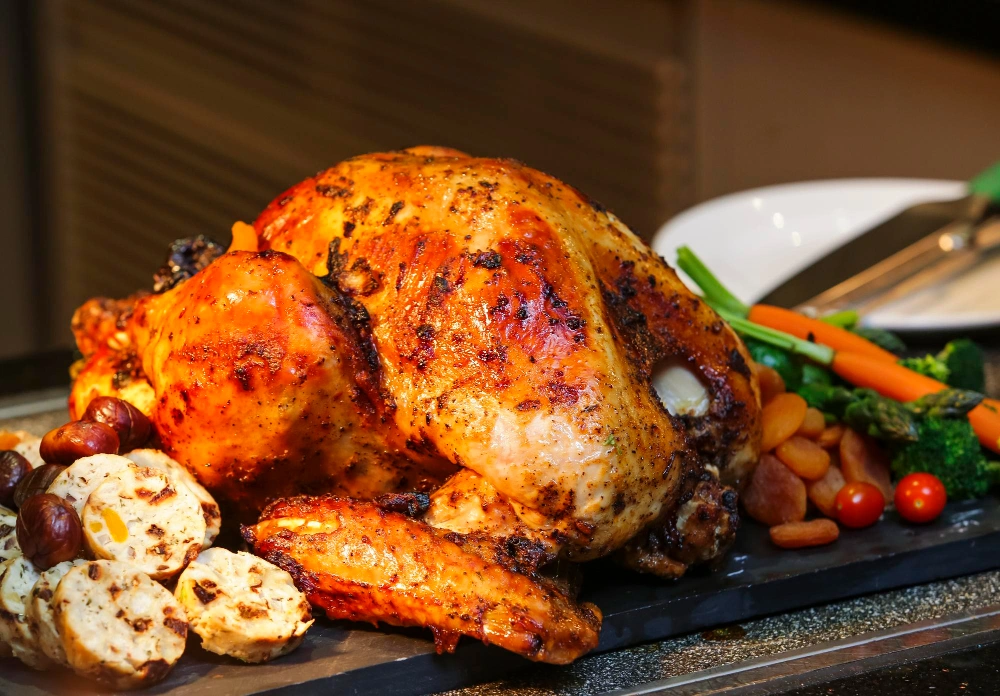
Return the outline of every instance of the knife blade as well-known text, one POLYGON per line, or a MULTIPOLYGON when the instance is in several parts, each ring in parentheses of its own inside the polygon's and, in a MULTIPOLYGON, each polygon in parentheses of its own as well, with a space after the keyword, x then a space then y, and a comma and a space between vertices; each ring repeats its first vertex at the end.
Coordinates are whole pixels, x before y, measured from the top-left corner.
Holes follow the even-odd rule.
POLYGON ((864 315, 879 307, 955 277, 975 264, 979 258, 997 247, 995 231, 1000 217, 987 217, 982 223, 970 224, 964 221, 954 222, 881 261, 849 279, 797 306, 796 310, 811 316, 820 316, 845 309, 852 309, 864 315))
POLYGON ((864 281, 862 276, 874 265, 937 233, 944 233, 949 226, 974 226, 989 216, 1000 213, 1000 162, 970 181, 970 194, 954 201, 932 202, 914 205, 868 230, 802 270, 768 293, 760 302, 785 307, 819 304, 820 297, 833 287, 856 287, 864 281))

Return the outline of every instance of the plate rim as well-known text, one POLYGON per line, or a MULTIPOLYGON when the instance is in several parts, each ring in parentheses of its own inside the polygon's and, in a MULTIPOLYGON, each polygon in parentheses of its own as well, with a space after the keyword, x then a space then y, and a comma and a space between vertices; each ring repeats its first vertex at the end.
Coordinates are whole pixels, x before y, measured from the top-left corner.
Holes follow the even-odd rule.
MULTIPOLYGON (((953 200, 962 197, 967 182, 953 179, 909 177, 842 177, 813 179, 781 183, 751 188, 726 194, 700 202, 667 220, 659 227, 650 240, 650 246, 670 263, 675 264, 675 244, 668 241, 670 237, 696 220, 711 214, 715 209, 730 210, 755 197, 795 196, 802 193, 831 194, 840 189, 850 189, 854 191, 875 190, 881 187, 890 187, 904 191, 908 188, 939 189, 940 193, 930 193, 927 202, 953 200)), ((875 321, 864 324, 902 333, 924 333, 961 330, 976 331, 1000 326, 1000 308, 957 315, 888 315, 875 321)), ((911 205, 919 204, 921 196, 916 192, 908 194, 899 191, 879 212, 871 214, 871 220, 864 223, 861 230, 877 224, 911 205)), ((757 290, 756 295, 745 298, 751 302, 758 301, 766 292, 757 290)))

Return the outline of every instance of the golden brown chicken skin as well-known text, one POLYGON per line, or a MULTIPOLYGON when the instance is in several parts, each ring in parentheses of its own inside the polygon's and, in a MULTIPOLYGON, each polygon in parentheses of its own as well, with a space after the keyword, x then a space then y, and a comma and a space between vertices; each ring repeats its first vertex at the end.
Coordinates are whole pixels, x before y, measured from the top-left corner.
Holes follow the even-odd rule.
POLYGON ((202 272, 168 292, 143 298, 135 306, 129 323, 132 347, 141 359, 141 369, 156 395, 151 414, 165 450, 187 464, 205 485, 249 516, 271 498, 305 492, 332 492, 364 498, 400 488, 430 487, 439 484, 455 467, 442 460, 422 460, 407 452, 405 439, 394 426, 380 384, 380 369, 362 307, 324 284, 289 255, 268 251, 260 253, 234 252, 219 258, 202 272))
POLYGON ((374 503, 343 500, 327 496, 294 498, 278 502, 266 509, 258 524, 244 528, 245 539, 260 556, 288 570, 313 604, 324 610, 330 618, 432 628, 439 653, 453 651, 460 635, 470 636, 538 661, 564 665, 597 646, 601 615, 592 605, 578 605, 551 585, 491 563, 464 549, 461 535, 445 535, 426 524, 380 508, 374 503))
MULTIPOLYGON (((434 495, 427 521, 451 532, 529 539, 548 553, 583 560, 607 554, 636 538, 675 541, 655 544, 656 551, 705 561, 725 551, 736 525, 733 493, 756 459, 760 425, 757 387, 742 343, 714 312, 686 289, 669 267, 611 214, 564 183, 514 161, 474 158, 440 147, 356 157, 297 185, 277 198, 255 222, 263 254, 227 254, 173 290, 142 300, 123 318, 130 345, 107 356, 97 350, 77 381, 73 399, 81 411, 90 395, 117 387, 106 373, 128 353, 141 364, 129 380, 155 393, 154 420, 166 446, 222 496, 258 508, 268 495, 325 490, 362 497, 401 487, 433 487, 456 469, 463 473, 434 495), (673 382, 659 377, 679 372, 699 398, 672 398, 673 382), (362 309, 365 320, 353 323, 346 308, 362 309), (697 492, 699 515, 685 514, 697 492)), ((99 345, 110 324, 99 311, 81 311, 82 345, 99 345)))
POLYGON ((674 271, 603 207, 558 180, 513 161, 476 158, 438 147, 356 157, 302 182, 275 199, 254 223, 261 252, 230 252, 193 271, 172 290, 136 300, 90 302, 79 310, 74 327, 86 361, 75 383, 70 405, 78 416, 95 394, 133 395, 153 421, 164 447, 244 516, 278 496, 315 492, 378 501, 374 503, 324 496, 288 498, 271 504, 244 536, 257 552, 291 571, 312 601, 334 617, 433 628, 439 649, 451 649, 459 635, 470 635, 540 661, 564 663, 595 647, 601 617, 537 573, 554 559, 586 560, 616 552, 622 564, 669 578, 720 557, 732 542, 738 522, 736 491, 757 460, 760 430, 759 390, 745 348, 730 328, 680 282, 674 271), (428 491, 412 510, 403 490, 428 491))
MULTIPOLYGON (((605 554, 672 514, 710 463, 725 482, 738 483, 755 460, 759 428, 758 392, 743 344, 720 318, 682 285, 673 271, 613 216, 571 187, 514 161, 474 158, 432 147, 354 158, 305 181, 279 196, 255 222, 261 244, 293 255, 318 274, 326 274, 368 310, 388 392, 395 398, 395 423, 407 437, 481 477, 509 501, 520 523, 570 557, 582 560, 605 554), (651 383, 658 366, 677 363, 691 372, 707 394, 707 411, 675 415, 668 414, 651 383)), ((471 531, 476 526, 451 515, 448 526, 455 531, 471 531)))

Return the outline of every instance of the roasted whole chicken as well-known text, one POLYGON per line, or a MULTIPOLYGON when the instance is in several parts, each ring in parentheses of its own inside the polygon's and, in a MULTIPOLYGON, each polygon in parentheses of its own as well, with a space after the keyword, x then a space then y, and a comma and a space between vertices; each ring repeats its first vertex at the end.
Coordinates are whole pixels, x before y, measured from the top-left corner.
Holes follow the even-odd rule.
POLYGON ((682 284, 673 270, 600 204, 550 176, 510 160, 476 158, 442 147, 358 156, 306 180, 277 197, 254 222, 256 250, 223 251, 201 239, 189 244, 176 282, 158 282, 158 292, 120 300, 93 299, 78 310, 73 327, 85 359, 75 381, 69 407, 77 418, 97 394, 125 397, 151 416, 163 446, 245 521, 264 513, 243 535, 256 551, 292 571, 313 603, 334 617, 432 627, 440 649, 451 649, 459 635, 471 635, 541 661, 567 662, 597 645, 599 611, 574 601, 569 585, 547 574, 554 561, 584 561, 607 555, 634 569, 673 578, 726 552, 738 526, 737 491, 757 461, 760 429, 759 389, 745 347, 726 323, 682 284))

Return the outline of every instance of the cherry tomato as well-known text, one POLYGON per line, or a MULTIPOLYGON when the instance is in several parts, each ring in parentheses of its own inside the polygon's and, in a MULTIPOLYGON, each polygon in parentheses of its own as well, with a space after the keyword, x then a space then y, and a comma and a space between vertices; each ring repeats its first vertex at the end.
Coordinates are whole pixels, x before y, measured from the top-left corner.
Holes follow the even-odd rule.
POLYGON ((877 487, 871 484, 862 482, 852 482, 845 485, 838 493, 835 500, 835 512, 838 521, 845 526, 853 528, 862 528, 874 524, 880 517, 885 507, 885 500, 883 495, 877 487))
POLYGON ((926 473, 914 473, 906 476, 898 483, 895 492, 895 505, 900 515, 908 521, 915 523, 927 523, 937 518, 943 510, 947 501, 947 497, 945 488, 941 481, 934 475, 926 473))

